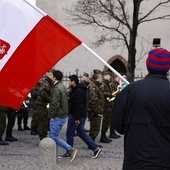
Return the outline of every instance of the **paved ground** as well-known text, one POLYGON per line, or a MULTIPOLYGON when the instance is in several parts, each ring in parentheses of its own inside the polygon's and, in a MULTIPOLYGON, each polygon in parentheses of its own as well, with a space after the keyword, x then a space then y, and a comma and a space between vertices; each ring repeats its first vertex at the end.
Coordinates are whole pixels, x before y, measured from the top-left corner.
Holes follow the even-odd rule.
MULTIPOLYGON (((70 163, 69 158, 59 159, 57 161, 56 170, 121 170, 123 158, 123 137, 112 141, 110 144, 102 144, 103 148, 101 153, 97 159, 92 159, 93 152, 87 148, 87 146, 77 137, 75 137, 75 143, 74 147, 78 149, 77 157, 74 162, 70 163)), ((17 142, 12 142, 8 144, 10 145, 4 146, 0 146, 0 170, 39 170, 39 140, 38 136, 34 136, 30 135, 30 131, 18 131, 16 125, 13 132, 13 136, 19 139, 17 142)), ((62 130, 61 137, 65 139, 66 124, 62 130)), ((59 154, 66 152, 62 148, 58 149, 59 154)), ((88 121, 86 124, 86 130, 90 126, 88 121)), ((99 143, 99 136, 96 141, 99 143)), ((30 125, 30 118, 29 123, 30 125)))

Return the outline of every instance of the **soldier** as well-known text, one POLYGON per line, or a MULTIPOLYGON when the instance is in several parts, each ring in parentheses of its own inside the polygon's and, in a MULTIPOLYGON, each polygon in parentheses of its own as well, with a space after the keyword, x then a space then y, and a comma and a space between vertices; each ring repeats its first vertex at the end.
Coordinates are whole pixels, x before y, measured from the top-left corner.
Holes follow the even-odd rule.
MULTIPOLYGON (((101 135, 100 142, 103 143, 110 143, 112 140, 106 137, 106 134, 111 123, 111 111, 113 103, 113 102, 108 100, 108 98, 112 98, 113 97, 112 95, 113 91, 110 81, 111 83, 111 72, 107 71, 103 72, 103 78, 102 83, 104 88, 103 93, 105 101, 105 105, 103 115, 103 120, 102 124, 101 135)), ((116 139, 116 136, 115 137, 116 139)))
POLYGON ((31 93, 31 108, 32 112, 31 127, 31 135, 38 135, 38 116, 36 111, 34 111, 35 107, 34 104, 35 106, 35 102, 38 96, 38 92, 40 88, 42 81, 41 79, 32 90, 31 93))
POLYGON ((16 110, 12 108, 8 107, 8 109, 6 111, 8 122, 7 120, 6 135, 5 141, 13 142, 14 141, 18 141, 18 139, 14 137, 13 136, 12 134, 13 128, 15 124, 16 114, 16 110))
MULTIPOLYGON (((84 72, 83 74, 83 78, 81 83, 85 85, 87 88, 88 89, 89 85, 91 80, 90 79, 89 74, 84 72)), ((89 119, 89 115, 87 110, 87 116, 89 119)), ((89 132, 89 130, 85 129, 85 132, 89 132)), ((88 97, 88 90, 86 91, 88 97)), ((88 99, 87 98, 87 100, 88 100, 88 99)), ((84 121, 84 123, 85 123, 85 122, 84 121)))
POLYGON ((83 76, 83 78, 82 83, 88 87, 90 83, 90 78, 88 73, 84 73, 83 76))
POLYGON ((101 118, 102 115, 104 110, 104 98, 102 90, 101 77, 101 71, 97 70, 93 70, 94 73, 92 78, 93 80, 90 84, 89 89, 88 87, 88 92, 87 109, 89 114, 90 120, 90 130, 89 135, 95 142, 95 140, 98 135, 100 130, 101 118))
POLYGON ((40 140, 47 137, 48 131, 48 125, 49 121, 48 110, 47 105, 50 103, 51 99, 51 88, 53 84, 53 71, 55 70, 51 69, 46 75, 44 79, 41 84, 40 88, 38 92, 38 96, 35 102, 33 113, 33 114, 36 113, 38 118, 38 128, 39 136, 40 140))
POLYGON ((1 106, 0 107, 0 145, 8 145, 8 143, 2 140, 2 137, 6 127, 6 110, 9 108, 1 106))
POLYGON ((17 112, 17 117, 18 131, 28 130, 32 130, 28 127, 27 123, 28 125, 28 115, 29 117, 28 112, 29 112, 28 109, 30 101, 30 99, 28 96, 25 101, 23 103, 20 108, 17 112), (24 125, 24 128, 22 128, 22 121, 24 125))

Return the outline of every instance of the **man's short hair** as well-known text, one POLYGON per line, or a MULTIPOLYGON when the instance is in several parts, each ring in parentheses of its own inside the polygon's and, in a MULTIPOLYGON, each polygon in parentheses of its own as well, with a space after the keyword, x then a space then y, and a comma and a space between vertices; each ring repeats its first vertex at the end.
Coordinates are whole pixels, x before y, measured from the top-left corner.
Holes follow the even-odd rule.
POLYGON ((77 85, 79 82, 79 80, 77 75, 72 75, 68 77, 70 80, 70 81, 74 81, 77 85))
POLYGON ((53 76, 58 80, 60 80, 58 81, 62 80, 63 76, 63 73, 59 70, 54 70, 53 72, 53 76))

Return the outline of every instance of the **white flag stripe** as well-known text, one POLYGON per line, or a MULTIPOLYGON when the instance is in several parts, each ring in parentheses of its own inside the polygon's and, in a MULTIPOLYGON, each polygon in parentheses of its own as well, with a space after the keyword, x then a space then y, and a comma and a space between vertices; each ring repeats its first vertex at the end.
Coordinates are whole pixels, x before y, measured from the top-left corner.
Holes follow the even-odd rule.
POLYGON ((0 39, 7 41, 9 44, 13 44, 12 45, 9 50, 7 55, 2 59, 0 61, 0 70, 2 70, 2 69, 13 53, 24 39, 35 26, 40 20, 44 16, 43 13, 40 12, 36 10, 29 5, 24 1, 12 0, 1 0, 0 3, 0 11, 5 15, 0 15, 0 39), (21 12, 25 10, 29 11, 27 12, 21 12), (30 17, 30 16, 34 16, 35 17, 30 17), (22 13, 23 15, 20 14, 22 13), (15 9, 14 7, 15 5, 15 9))

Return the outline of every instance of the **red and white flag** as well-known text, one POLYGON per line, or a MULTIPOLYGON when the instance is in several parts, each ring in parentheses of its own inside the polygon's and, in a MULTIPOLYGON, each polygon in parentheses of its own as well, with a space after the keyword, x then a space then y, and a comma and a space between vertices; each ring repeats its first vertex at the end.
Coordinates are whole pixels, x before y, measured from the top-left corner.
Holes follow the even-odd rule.
POLYGON ((29 4, 26 0, 0 0, 0 106, 8 106, 13 108, 18 109, 26 97, 33 87, 41 77, 61 59, 67 54, 82 43, 80 40, 38 8, 29 4))

